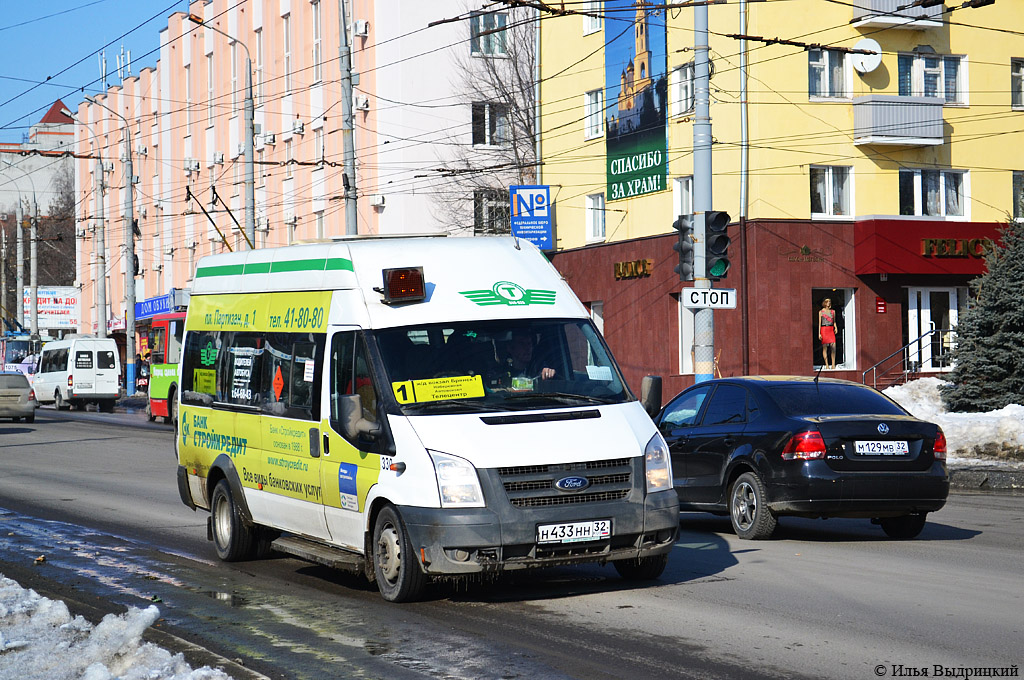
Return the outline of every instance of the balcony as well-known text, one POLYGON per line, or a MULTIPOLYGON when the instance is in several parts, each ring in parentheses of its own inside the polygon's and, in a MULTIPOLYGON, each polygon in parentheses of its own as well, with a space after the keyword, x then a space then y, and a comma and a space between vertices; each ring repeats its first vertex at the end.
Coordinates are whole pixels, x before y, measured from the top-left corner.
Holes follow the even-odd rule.
POLYGON ((910 4, 911 0, 853 0, 853 27, 858 28, 889 28, 919 30, 941 27, 942 23, 941 17, 944 7, 940 5, 932 7, 910 7, 903 9, 896 8, 910 4))
POLYGON ((940 145, 944 143, 943 99, 934 97, 917 97, 890 95, 869 95, 854 98, 854 145, 894 145, 922 147, 940 145))

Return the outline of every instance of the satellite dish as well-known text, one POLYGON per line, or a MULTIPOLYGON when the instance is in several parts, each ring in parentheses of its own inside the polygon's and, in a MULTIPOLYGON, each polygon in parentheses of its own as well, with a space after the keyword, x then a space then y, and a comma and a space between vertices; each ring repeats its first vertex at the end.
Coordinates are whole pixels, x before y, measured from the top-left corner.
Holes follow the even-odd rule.
POLYGON ((870 51, 873 54, 857 53, 852 54, 852 64, 856 71, 861 74, 866 74, 876 69, 881 64, 882 51, 878 42, 870 38, 864 38, 855 45, 853 49, 870 51))

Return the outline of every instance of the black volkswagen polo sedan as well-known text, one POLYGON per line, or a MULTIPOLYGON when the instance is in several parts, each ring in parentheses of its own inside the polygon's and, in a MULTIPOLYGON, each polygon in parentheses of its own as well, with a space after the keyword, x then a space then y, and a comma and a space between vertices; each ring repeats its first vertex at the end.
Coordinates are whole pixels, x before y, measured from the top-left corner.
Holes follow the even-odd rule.
POLYGON ((892 538, 913 538, 923 530, 927 513, 943 508, 949 491, 945 438, 940 426, 917 419, 874 388, 839 379, 784 376, 762 376, 711 380, 697 384, 679 394, 654 418, 670 449, 674 481, 682 509, 729 514, 737 536, 746 539, 770 538, 780 516, 871 518, 892 538))

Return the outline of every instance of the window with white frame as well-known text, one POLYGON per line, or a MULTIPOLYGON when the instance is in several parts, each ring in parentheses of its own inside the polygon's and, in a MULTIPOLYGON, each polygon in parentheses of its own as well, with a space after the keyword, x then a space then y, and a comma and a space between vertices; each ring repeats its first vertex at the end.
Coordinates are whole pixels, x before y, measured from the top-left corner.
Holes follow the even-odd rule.
POLYGON ((285 178, 292 178, 294 174, 294 147, 293 140, 287 140, 285 143, 285 178))
POLYGON ((901 215, 960 217, 965 216, 967 171, 947 170, 904 169, 899 172, 899 206, 901 215))
POLYGON ((324 212, 320 211, 314 214, 315 218, 316 232, 316 237, 319 239, 323 239, 325 236, 325 227, 324 212))
POLYGON ((965 61, 963 56, 941 55, 926 53, 905 53, 898 56, 898 94, 902 96, 921 96, 942 98, 948 104, 966 104, 965 61))
POLYGON ((599 137, 604 134, 604 99, 603 90, 599 89, 585 93, 585 134, 588 139, 599 137))
POLYGON ((507 191, 493 189, 479 189, 474 192, 474 236, 480 236, 506 234, 510 234, 509 196, 507 191))
POLYGON ((323 141, 324 141, 323 130, 322 128, 316 128, 314 131, 314 135, 313 139, 314 143, 314 152, 316 160, 323 160, 325 156, 324 146, 323 141))
POLYGON ((264 152, 261 148, 256 154, 254 174, 255 187, 261 188, 265 186, 265 168, 263 164, 264 158, 264 152))
POLYGON ((602 29, 602 22, 601 13, 603 10, 603 0, 584 0, 583 4, 580 10, 584 16, 584 23, 583 34, 587 35, 598 32, 602 29))
POLYGON ((698 310, 685 307, 681 299, 678 303, 679 317, 679 373, 683 375, 695 374, 695 314, 698 310))
POLYGON ((286 15, 282 17, 284 73, 284 85, 285 93, 290 93, 292 90, 292 46, 290 24, 290 15, 286 15))
POLYGON ((671 115, 676 116, 695 110, 695 67, 692 61, 675 68, 672 72, 670 78, 670 98, 671 115))
POLYGON ((311 3, 312 40, 313 82, 316 83, 322 81, 322 62, 321 21, 320 4, 317 0, 311 3))
POLYGON ((507 143, 509 138, 508 129, 508 107, 503 104, 491 102, 478 102, 472 104, 472 145, 500 146, 507 143))
POLYGON ((1013 206, 1012 212, 1015 221, 1024 221, 1024 171, 1015 171, 1013 174, 1013 196, 1012 194, 1013 206))
POLYGON ((850 77, 845 53, 837 50, 819 49, 809 49, 808 54, 808 60, 809 96, 813 98, 850 98, 850 77))
POLYGON ((851 216, 850 180, 852 168, 844 166, 810 166, 810 192, 811 214, 816 215, 839 216, 851 216))
POLYGON ((591 241, 605 239, 606 234, 605 227, 605 196, 603 192, 586 196, 586 217, 587 239, 591 241))
POLYGON ((1024 108, 1024 58, 1011 59, 1011 104, 1013 108, 1018 109, 1024 108))
POLYGON ((503 12, 481 12, 473 15, 470 20, 471 34, 471 53, 475 55, 488 56, 503 56, 507 54, 505 30, 507 23, 507 14, 503 12))
POLYGON ((592 301, 588 303, 591 318, 595 326, 603 337, 604 333, 604 320, 603 301, 592 301))
POLYGON ((689 215, 693 213, 693 205, 692 201, 693 189, 693 176, 676 177, 673 184, 673 203, 675 211, 673 216, 685 215, 689 215))

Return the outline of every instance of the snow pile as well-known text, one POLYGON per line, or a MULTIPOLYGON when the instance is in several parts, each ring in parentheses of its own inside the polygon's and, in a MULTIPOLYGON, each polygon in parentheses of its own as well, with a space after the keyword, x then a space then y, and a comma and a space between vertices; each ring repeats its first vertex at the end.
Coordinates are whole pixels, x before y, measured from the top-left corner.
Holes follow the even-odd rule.
POLYGON ((946 411, 939 389, 945 383, 937 378, 929 377, 890 387, 883 392, 918 418, 937 423, 946 435, 950 464, 1015 460, 1024 462, 1024 405, 1011 404, 1001 409, 984 413, 951 413, 946 411))
POLYGON ((122 616, 108 615, 95 627, 80 616, 72 618, 65 603, 43 597, 0 574, 0 680, 113 680, 230 680, 230 676, 208 667, 192 670, 180 654, 172 655, 161 647, 141 641, 142 634, 160 616, 157 607, 151 606, 143 610, 132 608, 122 616))

